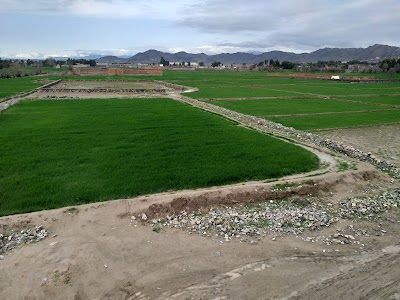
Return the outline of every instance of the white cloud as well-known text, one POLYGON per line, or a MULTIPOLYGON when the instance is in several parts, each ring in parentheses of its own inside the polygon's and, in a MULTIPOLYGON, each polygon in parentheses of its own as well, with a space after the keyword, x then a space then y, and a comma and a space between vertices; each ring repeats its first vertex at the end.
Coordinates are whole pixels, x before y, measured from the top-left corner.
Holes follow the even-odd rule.
POLYGON ((400 20, 397 15, 400 10, 400 0, 356 0, 348 1, 340 0, 336 1, 320 0, 272 0, 268 1, 262 0, 205 0, 195 5, 186 7, 187 17, 177 23, 205 33, 222 36, 229 41, 229 45, 246 48, 245 44, 258 44, 261 49, 279 48, 284 49, 297 49, 297 51, 312 50, 322 47, 344 47, 367 46, 373 44, 386 42, 396 46, 400 32, 400 20))
POLYGON ((129 17, 156 19, 175 19, 179 18, 182 6, 194 1, 186 0, 171 0, 167 1, 159 0, 0 0, 0 12, 34 13, 43 14, 61 14, 66 15, 89 16, 112 18, 131 18, 129 17))
MULTIPOLYGON (((175 52, 182 51, 197 53, 202 52, 209 53, 283 50, 293 52, 307 52, 326 47, 365 47, 378 43, 399 46, 400 22, 398 15, 400 8, 400 0, 301 0, 247 0, 86 0, 0 0, 0 29, 9 26, 15 14, 19 17, 18 23, 3 34, 9 38, 3 47, 3 51, 14 51, 23 55, 42 55, 42 52, 56 50, 68 47, 81 48, 109 49, 95 52, 113 55, 126 55, 151 48, 175 52), (50 37, 53 33, 60 43, 55 46, 45 35, 38 35, 44 29, 50 37), (60 39, 59 32, 63 32, 66 39, 60 39), (26 21, 29 25, 22 29, 21 24, 26 21), (8 21, 1 22, 3 16, 9 17, 8 21), (103 33, 102 39, 97 38, 97 33, 103 33), (72 45, 70 37, 76 37, 72 45), (125 20, 115 20, 121 17, 125 20)), ((75 55, 77 51, 59 51, 61 54, 75 55)), ((0 56, 5 57, 3 52, 0 56)))
POLYGON ((4 53, 0 52, 0 57, 6 58, 19 59, 44 59, 50 57, 66 57, 64 58, 73 57, 84 57, 94 55, 109 56, 107 55, 118 56, 132 56, 138 52, 138 49, 133 49, 127 48, 129 49, 119 49, 97 50, 66 50, 47 52, 32 52, 10 53, 4 53))

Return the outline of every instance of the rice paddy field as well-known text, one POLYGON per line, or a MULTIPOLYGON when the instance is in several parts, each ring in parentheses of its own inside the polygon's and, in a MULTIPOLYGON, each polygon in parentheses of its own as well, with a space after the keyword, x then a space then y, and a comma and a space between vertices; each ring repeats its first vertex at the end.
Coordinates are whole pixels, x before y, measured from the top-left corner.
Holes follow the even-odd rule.
POLYGON ((319 160, 315 155, 299 147, 260 133, 244 128, 233 122, 212 114, 170 99, 101 99, 88 101, 76 100, 53 100, 23 101, 0 114, 0 215, 5 215, 127 197, 165 191, 219 185, 250 180, 260 180, 313 170, 319 167, 319 160))
POLYGON ((354 127, 387 124, 400 123, 400 82, 361 83, 293 78, 273 77, 265 73, 249 73, 233 72, 229 73, 193 72, 187 78, 183 78, 185 74, 166 74, 170 82, 195 87, 200 90, 187 95, 202 101, 209 101, 213 104, 239 112, 264 118, 301 130, 313 130, 354 127))
POLYGON ((5 98, 22 92, 26 92, 34 89, 43 85, 38 77, 22 77, 20 78, 14 78, 0 79, 0 102, 2 98, 5 98))
MULTIPOLYGON (((244 128, 233 122, 174 100, 157 98, 149 99, 38 100, 26 100, 0 113, 0 216, 5 215, 175 190, 220 185, 251 180, 263 180, 317 169, 319 165, 318 158, 313 154, 299 147, 260 133, 244 128)), ((165 70, 162 77, 138 77, 115 76, 59 77, 44 77, 40 79, 71 79, 79 82, 98 85, 103 80, 115 79, 132 80, 139 86, 141 80, 153 79, 197 88, 199 90, 185 95, 242 113, 260 117, 302 130, 318 130, 400 123, 400 82, 368 83, 356 83, 274 77, 262 72, 220 72, 202 71, 188 72, 165 70)), ((25 91, 31 90, 43 84, 35 77, 0 80, 0 99, 25 91)), ((125 82, 121 86, 131 85, 125 82)))

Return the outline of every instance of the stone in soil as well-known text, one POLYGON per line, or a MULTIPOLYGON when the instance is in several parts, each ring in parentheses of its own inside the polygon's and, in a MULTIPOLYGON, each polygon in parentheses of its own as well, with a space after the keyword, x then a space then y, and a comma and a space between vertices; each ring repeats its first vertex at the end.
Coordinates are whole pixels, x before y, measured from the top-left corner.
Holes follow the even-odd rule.
POLYGON ((29 229, 24 229, 17 232, 13 232, 8 234, 0 234, 0 253, 4 254, 5 253, 10 251, 19 245, 24 244, 28 244, 33 242, 37 242, 44 239, 48 236, 48 231, 41 226, 37 226, 29 229))

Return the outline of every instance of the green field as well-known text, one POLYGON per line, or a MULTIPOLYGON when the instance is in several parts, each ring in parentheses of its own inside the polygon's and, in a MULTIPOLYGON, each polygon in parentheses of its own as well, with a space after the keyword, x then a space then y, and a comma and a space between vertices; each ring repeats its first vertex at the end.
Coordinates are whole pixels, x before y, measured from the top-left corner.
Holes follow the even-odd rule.
POLYGON ((210 103, 246 114, 257 116, 285 115, 290 114, 303 114, 331 112, 363 111, 374 110, 387 110, 387 107, 371 104, 356 103, 339 101, 338 100, 314 99, 270 99, 266 100, 253 100, 219 101, 211 101, 210 103))
POLYGON ((256 72, 209 72, 201 71, 188 73, 182 72, 166 72, 162 79, 174 83, 200 88, 198 92, 191 93, 185 95, 202 100, 210 100, 213 104, 243 113, 266 118, 299 129, 317 129, 361 126, 392 123, 400 123, 400 98, 400 82, 366 83, 356 83, 274 77, 269 77, 268 73, 256 72), (286 116, 291 115, 306 114, 308 116, 286 116), (314 115, 318 113, 328 113, 325 115, 314 115), (236 100, 244 98, 247 100, 236 100))
MULTIPOLYGON (((221 117, 169 99, 97 99, 84 101, 76 100, 52 100, 24 101, 0 113, 0 215, 5 215, 134 196, 171 190, 219 185, 250 180, 262 180, 312 170, 318 168, 318 158, 304 149, 242 127, 221 117)), ((262 117, 302 130, 311 130, 393 123, 400 123, 400 83, 353 83, 273 77, 264 72, 213 72, 207 71, 183 72, 166 70, 162 77, 106 76, 54 76, 28 77, 0 80, 0 99, 33 89, 43 84, 39 81, 51 79, 97 80, 119 79, 126 80, 159 80, 192 87, 198 87, 199 91, 185 95, 243 113, 262 117), (248 98, 248 100, 233 100, 233 98, 248 98)))
POLYGON ((15 95, 22 92, 26 92, 34 89, 43 85, 43 83, 38 82, 38 77, 22 77, 20 78, 16 78, 0 79, 0 100, 3 98, 15 95))
MULTIPOLYGON (((93 79, 97 81, 110 79, 135 80, 149 80, 153 79, 198 88, 199 91, 185 95, 197 99, 218 100, 243 98, 250 99, 242 102, 224 101, 211 101, 215 104, 247 114, 263 117, 294 114, 310 114, 310 121, 316 121, 314 113, 336 113, 341 112, 346 113, 338 124, 330 123, 328 128, 359 126, 400 122, 400 116, 395 112, 388 113, 391 117, 386 119, 386 113, 368 114, 375 117, 370 121, 366 120, 351 120, 347 114, 349 111, 380 111, 397 109, 400 104, 400 82, 364 83, 357 83, 275 77, 263 72, 252 72, 184 71, 178 71, 164 70, 163 76, 148 76, 144 77, 126 76, 49 76, 49 79, 72 79, 84 81, 93 79), (255 100, 251 98, 264 98, 270 100, 255 100), (329 98, 323 100, 318 98, 329 98)), ((12 86, 1 86, 0 97, 30 88, 30 79, 20 78, 9 82, 17 84, 18 89, 12 86)), ((386 74, 368 74, 368 76, 387 78, 386 74)), ((323 117, 320 124, 311 127, 326 128, 327 124, 323 124, 323 117)), ((291 122, 299 129, 305 127, 297 122, 291 122)), ((348 74, 348 76, 361 76, 366 74, 348 74)))
MULTIPOLYGON (((337 95, 335 96, 360 95, 400 95, 400 83, 360 83, 340 82, 321 80, 315 80, 287 78, 269 76, 269 73, 261 72, 234 72, 190 71, 179 71, 163 70, 163 76, 147 76, 139 79, 149 80, 150 79, 161 80, 177 84, 185 85, 198 88, 201 90, 190 95, 194 98, 226 98, 249 97, 259 97, 300 96, 311 97, 315 95, 322 96, 337 95)), ((71 76, 66 78, 81 80, 100 79, 110 79, 137 80, 139 77, 119 76, 71 76)), ((57 79, 62 78, 58 76, 53 76, 49 78, 57 79)))
POLYGON ((6 215, 127 197, 171 190, 218 185, 249 180, 272 178, 317 169, 319 164, 317 156, 299 147, 242 127, 221 117, 169 99, 106 99, 85 101, 75 100, 59 100, 23 101, 0 114, 0 215, 6 215))
MULTIPOLYGON (((341 98, 344 99, 348 100, 357 101, 371 103, 383 104, 394 105, 400 106, 400 96, 392 96, 388 95, 386 96, 380 96, 360 97, 354 97, 348 96, 341 98)), ((336 98, 340 100, 342 99, 340 98, 336 98)))
POLYGON ((269 119, 287 126, 302 130, 306 130, 327 129, 343 127, 350 127, 385 124, 396 123, 400 123, 400 110, 390 110, 392 111, 362 112, 357 112, 338 114, 309 115, 303 116, 281 117, 271 117, 269 119))

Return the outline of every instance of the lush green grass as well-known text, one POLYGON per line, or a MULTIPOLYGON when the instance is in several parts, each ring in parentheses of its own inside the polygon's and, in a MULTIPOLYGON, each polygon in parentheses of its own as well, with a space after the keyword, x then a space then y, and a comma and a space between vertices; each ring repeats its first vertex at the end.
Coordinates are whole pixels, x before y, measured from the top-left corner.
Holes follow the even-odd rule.
POLYGON ((399 105, 400 107, 400 96, 380 96, 360 97, 354 97, 348 96, 350 97, 337 98, 340 99, 344 99, 348 100, 364 102, 369 103, 376 103, 394 105, 399 105))
POLYGON ((327 95, 371 95, 400 94, 400 83, 358 83, 340 82, 321 80, 313 80, 275 77, 269 76, 270 73, 262 72, 240 72, 184 71, 177 71, 163 70, 163 76, 148 76, 139 78, 134 76, 69 76, 65 77, 55 76, 49 76, 53 79, 63 78, 67 79, 88 80, 92 79, 101 80, 112 79, 135 80, 146 80, 153 79, 200 88, 200 92, 192 93, 191 96, 195 98, 221 98, 244 97, 295 96, 303 94, 327 95))
POLYGON ((227 98, 252 97, 306 96, 310 96, 314 95, 323 96, 372 95, 387 95, 400 94, 400 83, 358 83, 340 82, 321 80, 314 80, 287 78, 271 77, 269 73, 257 72, 214 72, 198 71, 194 72, 164 71, 163 80, 175 83, 199 88, 201 90, 190 95, 192 98, 227 98))
POLYGON ((335 114, 313 115, 286 117, 270 117, 269 119, 287 126, 302 130, 324 129, 331 128, 347 127, 373 125, 391 123, 396 123, 400 122, 400 110, 393 110, 389 111, 382 111, 362 113, 355 112, 351 113, 335 114))
MULTIPOLYGON (((258 72, 216 72, 204 71, 186 72, 165 70, 163 77, 146 77, 142 79, 155 79, 200 88, 198 92, 185 95, 195 98, 222 99, 227 98, 278 97, 282 99, 271 99, 259 102, 248 100, 241 102, 212 102, 219 105, 248 114, 259 116, 265 116, 281 114, 302 114, 324 112, 344 112, 366 110, 383 110, 391 108, 377 105, 382 104, 399 105, 400 93, 400 82, 368 83, 357 83, 287 78, 273 77, 270 73, 258 72), (332 99, 328 101, 309 99, 284 99, 290 97, 294 98, 298 97, 311 98, 323 97, 332 99), (355 103, 333 100, 352 100, 366 103, 355 103)), ((363 114, 356 113, 354 120, 351 114, 324 116, 306 116, 290 120, 286 118, 282 120, 298 128, 327 128, 359 126, 373 124, 379 124, 395 122, 400 122, 397 111, 376 114, 369 113, 367 118, 357 118, 363 114), (306 119, 310 118, 310 124, 308 127, 306 119), (333 120, 338 120, 336 125, 333 120), (312 124, 318 120, 318 124, 312 124), (388 115, 388 120, 384 117, 388 115)), ((362 76, 366 75, 387 78, 386 74, 346 74, 346 76, 362 76)), ((111 78, 136 79, 137 77, 115 77, 111 78)))
POLYGON ((0 79, 0 99, 3 98, 7 97, 12 96, 19 93, 29 91, 40 86, 44 84, 37 81, 41 78, 35 77, 22 77, 20 78, 16 78, 0 79))
MULTIPOLYGON (((356 83, 316 80, 270 77, 269 73, 255 72, 222 72, 224 73, 202 71, 198 72, 178 72, 166 71, 162 80, 199 88, 200 91, 186 95, 195 98, 207 98, 211 99, 220 98, 283 97, 279 99, 234 101, 212 101, 212 103, 246 114, 267 117, 271 115, 302 114, 311 114, 307 116, 273 118, 273 120, 300 129, 315 129, 358 126, 400 122, 400 110, 384 111, 392 108, 379 105, 383 104, 400 105, 400 83, 396 82, 374 83, 356 83), (343 114, 321 115, 311 115, 325 112, 343 112, 343 114), (353 111, 361 111, 364 110, 376 110, 376 112, 360 113, 347 113, 353 111), (342 100, 350 100, 359 101, 364 103, 347 102, 342 100), (314 99, 317 97, 326 97, 330 100, 314 99), (306 99, 287 99, 301 96, 306 99)), ((363 74, 352 74, 357 77, 363 74)))
POLYGON ((335 100, 317 99, 270 99, 268 100, 247 100, 225 101, 211 101, 213 104, 246 114, 258 116, 278 115, 289 114, 298 114, 313 113, 332 112, 356 111, 369 110, 383 110, 388 108, 372 104, 369 104, 345 102, 335 100))
POLYGON ((387 94, 391 95, 396 94, 400 94, 400 83, 355 83, 339 82, 321 81, 317 81, 313 80, 312 82, 299 82, 295 85, 277 86, 276 89, 280 89, 288 91, 309 94, 329 96, 330 95, 382 95, 387 94))
POLYGON ((189 97, 198 98, 228 98, 249 97, 270 97, 293 96, 298 96, 298 94, 289 91, 260 88, 248 87, 237 87, 231 86, 233 87, 217 88, 204 88, 197 92, 191 93, 189 97))
POLYGON ((72 100, 49 100, 21 102, 0 114, 0 215, 5 215, 46 209, 171 190, 219 185, 247 180, 264 179, 312 170, 318 167, 318 160, 315 155, 299 147, 242 127, 221 117, 169 99, 107 99, 86 101, 72 100))

